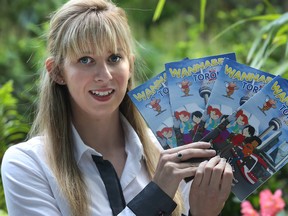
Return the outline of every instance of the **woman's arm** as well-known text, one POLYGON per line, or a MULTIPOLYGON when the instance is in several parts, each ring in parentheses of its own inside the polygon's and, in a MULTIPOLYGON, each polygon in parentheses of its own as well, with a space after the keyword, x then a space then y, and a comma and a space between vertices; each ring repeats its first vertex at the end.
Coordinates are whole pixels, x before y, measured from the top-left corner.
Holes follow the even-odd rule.
MULTIPOLYGON (((186 160, 199 157, 205 157, 209 158, 215 155, 215 151, 210 149, 211 145, 205 142, 198 142, 166 150, 164 150, 161 152, 158 164, 155 174, 151 182, 129 203, 128 202, 128 206, 137 216, 158 215, 163 216, 170 215, 176 207, 176 204, 173 199, 181 181, 187 177, 193 176, 196 172, 198 164, 194 165, 189 161, 186 160), (179 153, 183 154, 181 158, 177 157, 179 153)), ((123 216, 126 214, 121 214, 119 215, 123 216)))
MULTIPOLYGON (((177 206, 173 199, 168 196, 159 186, 152 181, 134 198, 129 202, 127 206, 132 210, 135 215, 140 216, 154 215, 165 216, 171 215, 171 214, 176 207, 177 206)), ((127 214, 119 214, 123 216, 127 214)))
POLYGON ((22 151, 14 146, 12 146, 6 151, 2 161, 1 173, 5 196, 6 203, 9 215, 10 216, 28 215, 31 216, 52 216, 62 215, 58 207, 55 199, 53 195, 43 171, 35 159, 30 156, 26 152, 22 151))

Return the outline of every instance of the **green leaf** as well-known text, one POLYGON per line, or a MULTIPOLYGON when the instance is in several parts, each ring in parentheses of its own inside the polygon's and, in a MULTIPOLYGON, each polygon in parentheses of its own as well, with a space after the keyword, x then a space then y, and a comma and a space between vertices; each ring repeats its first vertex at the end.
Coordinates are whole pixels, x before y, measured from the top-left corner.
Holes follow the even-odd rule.
POLYGON ((9 81, 2 86, 0 86, 0 105, 1 107, 6 106, 14 106, 16 104, 17 100, 12 96, 13 88, 13 81, 9 81))
MULTIPOLYGON (((268 47, 273 39, 275 34, 276 33, 271 31, 267 36, 266 40, 262 44, 262 45, 259 49, 259 50, 253 60, 251 64, 251 66, 259 69, 262 65, 262 63, 260 65, 260 61, 261 62, 264 62, 264 58, 267 57, 265 54, 268 49, 268 47)), ((254 52, 251 54, 252 55, 254 52)))
POLYGON ((274 20, 280 17, 282 15, 278 14, 268 14, 270 15, 256 16, 249 18, 237 21, 237 22, 231 25, 222 31, 213 38, 212 41, 214 41, 221 37, 224 34, 230 31, 236 27, 240 25, 242 25, 247 22, 254 21, 260 21, 267 20, 265 21, 274 20))
POLYGON ((200 13, 200 30, 203 31, 204 31, 205 23, 205 13, 207 2, 206 0, 201 0, 200 13))
POLYGON ((154 22, 158 20, 161 14, 166 1, 167 0, 159 0, 154 14, 153 16, 153 20, 154 22))
POLYGON ((288 62, 286 59, 286 61, 278 66, 275 70, 273 74, 276 75, 283 75, 283 74, 288 72, 287 70, 288 66, 288 62))
POLYGON ((8 213, 3 210, 0 210, 0 216, 8 216, 8 213))
MULTIPOLYGON (((262 28, 258 37, 254 41, 250 50, 247 57, 247 62, 251 61, 251 66, 257 68, 261 68, 264 63, 275 50, 281 46, 285 47, 284 59, 287 55, 287 43, 288 21, 288 13, 285 13, 262 28)), ((274 73, 280 74, 285 73, 285 69, 280 66, 281 69, 279 69, 274 73)), ((283 66, 287 66, 284 63, 283 66)))

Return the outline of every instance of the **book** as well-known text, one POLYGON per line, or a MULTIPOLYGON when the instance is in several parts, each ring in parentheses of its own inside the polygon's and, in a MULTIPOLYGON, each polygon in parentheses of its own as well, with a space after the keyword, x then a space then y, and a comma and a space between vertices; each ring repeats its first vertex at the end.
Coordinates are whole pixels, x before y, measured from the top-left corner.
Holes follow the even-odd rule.
MULTIPOLYGON (((220 70, 212 90, 201 120, 199 123, 196 133, 194 137, 194 141, 198 141, 201 139, 218 125, 222 121, 228 116, 235 112, 237 108, 243 104, 256 93, 263 88, 265 84, 269 83, 275 76, 269 73, 265 72, 226 58, 223 63, 223 65, 220 70)), ((215 146, 217 143, 221 143, 222 140, 219 138, 218 140, 213 140, 215 146)), ((223 135, 222 139, 225 140, 226 137, 223 135)), ((238 127, 235 124, 234 127, 238 127)))
POLYGON ((180 61, 165 63, 165 70, 167 74, 167 84, 169 91, 169 95, 174 129, 176 136, 178 146, 193 142, 193 137, 211 92, 219 71, 225 58, 236 59, 235 53, 228 53, 219 55, 211 56, 195 59, 185 59, 180 61))
POLYGON ((175 133, 173 126, 173 121, 171 111, 169 96, 169 91, 167 85, 167 75, 165 70, 157 75, 135 88, 129 91, 128 95, 146 122, 149 127, 152 131, 161 145, 165 149, 172 148, 177 146, 177 143, 175 133))
MULTIPOLYGON (((181 61, 167 63, 164 71, 127 93, 157 138, 164 149, 177 147, 184 144, 183 136, 179 139, 180 123, 175 124, 175 119, 187 117, 176 112, 183 108, 190 113, 188 120, 195 121, 195 115, 199 119, 197 111, 202 115, 196 129, 200 129, 200 124, 207 122, 207 113, 213 111, 216 116, 217 111, 211 109, 218 106, 222 116, 221 121, 215 121, 212 128, 202 135, 199 140, 212 143, 212 148, 222 157, 226 158, 233 168, 234 175, 232 191, 241 202, 284 166, 288 161, 288 95, 288 81, 282 78, 237 62, 224 56, 216 70, 211 69, 211 62, 208 57, 197 65, 197 59, 185 59, 181 61), (200 92, 203 83, 211 83, 211 89, 207 92, 208 96, 201 97, 200 92), (190 80, 186 79, 194 66, 201 68, 193 72, 195 76, 190 80), (202 82, 196 83, 197 76, 202 77, 202 82), (215 78, 209 77, 208 73, 215 73, 215 78), (195 93, 199 99, 192 99, 195 93), (183 88, 185 81, 188 86, 183 88), (198 86, 194 90, 193 85, 198 86), (171 71, 175 76, 173 77, 171 71)), ((213 61, 214 67, 217 61, 213 61)))
POLYGON ((287 94, 288 90, 288 81, 278 76, 267 84, 251 98, 238 108, 233 114, 229 116, 213 130, 202 139, 204 141, 216 140, 225 133, 226 139, 222 141, 222 147, 212 146, 221 156, 226 158, 233 168, 234 176, 232 188, 232 192, 242 201, 246 198, 286 164, 288 160, 288 98, 287 94), (232 125, 237 122, 242 122, 242 124, 235 127, 231 127, 230 131, 226 130, 232 125), (243 123, 243 118, 248 120, 243 123))

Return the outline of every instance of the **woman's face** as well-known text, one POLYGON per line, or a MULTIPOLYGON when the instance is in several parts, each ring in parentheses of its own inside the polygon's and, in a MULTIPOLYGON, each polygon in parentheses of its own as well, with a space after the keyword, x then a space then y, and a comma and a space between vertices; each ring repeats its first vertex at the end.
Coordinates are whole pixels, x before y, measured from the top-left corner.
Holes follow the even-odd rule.
POLYGON ((101 56, 97 56, 92 54, 86 53, 74 59, 65 59, 63 68, 64 72, 63 76, 69 90, 71 97, 72 109, 73 115, 85 115, 94 118, 102 118, 113 113, 113 112, 117 111, 120 104, 126 93, 128 81, 130 77, 130 68, 128 58, 120 48, 117 53, 112 53, 108 51, 101 56))

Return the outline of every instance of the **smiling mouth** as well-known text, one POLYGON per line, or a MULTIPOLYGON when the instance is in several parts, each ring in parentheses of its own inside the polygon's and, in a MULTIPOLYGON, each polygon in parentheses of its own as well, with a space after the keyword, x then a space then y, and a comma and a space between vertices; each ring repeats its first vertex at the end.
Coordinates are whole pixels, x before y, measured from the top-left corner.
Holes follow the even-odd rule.
POLYGON ((103 97, 111 95, 115 90, 111 89, 113 90, 105 91, 95 91, 97 90, 93 91, 89 91, 92 95, 100 97, 103 97))

